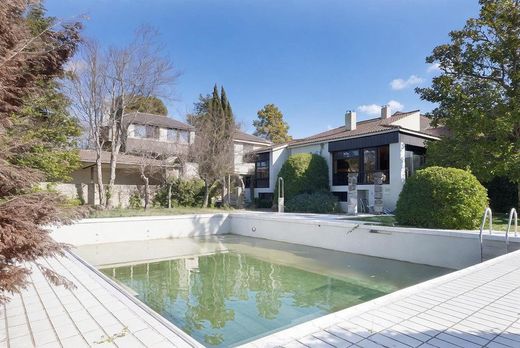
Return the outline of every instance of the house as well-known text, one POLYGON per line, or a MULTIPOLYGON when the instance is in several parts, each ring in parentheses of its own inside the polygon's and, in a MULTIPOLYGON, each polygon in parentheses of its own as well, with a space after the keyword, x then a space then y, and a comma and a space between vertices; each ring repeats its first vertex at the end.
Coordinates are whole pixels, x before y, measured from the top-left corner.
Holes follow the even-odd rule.
POLYGON ((372 211, 376 203, 375 176, 382 172, 382 204, 385 211, 393 211, 405 180, 425 164, 426 140, 438 140, 442 130, 431 127, 429 118, 420 114, 419 110, 407 112, 396 112, 392 114, 388 106, 383 106, 380 117, 357 122, 355 112, 350 111, 345 114, 345 124, 339 127, 301 139, 294 140, 286 144, 270 146, 264 150, 256 151, 254 182, 254 196, 263 199, 272 199, 278 173, 289 156, 298 153, 313 153, 324 157, 329 167, 330 190, 339 199, 342 210, 347 211, 348 193, 348 173, 357 173, 357 204, 360 211, 372 211))
MULTIPOLYGON (((118 157, 114 190, 112 197, 114 206, 127 207, 132 194, 142 191, 144 183, 141 177, 141 171, 143 167, 152 168, 149 178, 152 192, 161 184, 165 175, 187 178, 198 178, 197 165, 189 161, 189 149, 196 136, 194 127, 166 116, 137 112, 123 115, 123 123, 122 144, 118 157), (152 155, 152 159, 142 154, 152 155)), ((63 193, 72 198, 78 198, 86 204, 98 204, 96 160, 96 150, 83 149, 79 151, 81 167, 72 173, 70 182, 57 184, 57 188, 63 193)), ((255 164, 243 159, 251 152, 272 145, 267 140, 236 130, 234 136, 234 173, 236 177, 243 181, 245 188, 249 187, 250 179, 255 170, 255 164)), ((110 170, 109 131, 107 128, 103 133, 105 137, 105 150, 101 154, 103 182, 108 184, 110 170)), ((251 199, 250 191, 239 188, 234 193, 235 197, 242 196, 247 203, 251 199)))

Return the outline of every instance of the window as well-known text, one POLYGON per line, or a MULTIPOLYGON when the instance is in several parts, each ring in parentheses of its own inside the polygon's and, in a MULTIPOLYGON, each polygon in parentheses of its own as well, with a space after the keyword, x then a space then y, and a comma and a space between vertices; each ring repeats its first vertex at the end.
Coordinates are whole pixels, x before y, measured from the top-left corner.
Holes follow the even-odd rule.
POLYGON ((153 139, 159 139, 159 128, 155 126, 146 125, 146 138, 153 139))
POLYGON ((247 188, 251 188, 251 176, 245 176, 243 177, 244 187, 247 188))
POLYGON ((332 194, 336 197, 337 197, 339 202, 347 202, 348 200, 348 193, 346 192, 332 192, 332 194))
POLYGON ((359 150, 352 150, 348 151, 335 152, 333 155, 333 185, 348 185, 348 173, 354 173, 359 172, 359 150))
POLYGON ((167 128, 167 139, 168 141, 177 142, 178 134, 176 129, 167 128))
POLYGON ((184 130, 180 130, 178 131, 179 137, 179 143, 185 144, 189 143, 189 132, 184 130))
POLYGON ((269 188, 269 153, 263 153, 258 155, 255 164, 255 182, 256 180, 255 188, 269 188))
POLYGON ((139 125, 135 124, 134 123, 133 128, 134 126, 133 137, 140 138, 145 138, 146 136, 146 127, 143 125, 139 125))
POLYGON ((377 147, 355 150, 333 152, 333 185, 348 185, 348 173, 359 173, 358 178, 358 184, 374 184, 374 174, 382 171, 385 175, 385 179, 384 183, 389 183, 389 145, 377 147))
POLYGON ((422 168, 425 164, 425 149, 423 148, 413 146, 409 145, 406 145, 405 150, 405 173, 407 178, 414 174, 418 169, 422 168))

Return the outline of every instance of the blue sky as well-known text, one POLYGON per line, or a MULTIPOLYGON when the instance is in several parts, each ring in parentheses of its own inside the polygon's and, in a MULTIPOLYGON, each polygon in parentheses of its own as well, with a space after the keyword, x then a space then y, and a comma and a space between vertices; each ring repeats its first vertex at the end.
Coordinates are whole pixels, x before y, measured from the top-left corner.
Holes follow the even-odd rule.
POLYGON ((84 35, 96 39, 106 45, 123 43, 130 40, 136 27, 142 24, 152 25, 160 31, 168 54, 181 74, 175 88, 175 100, 167 103, 171 117, 183 120, 200 94, 210 93, 214 84, 224 85, 238 121, 246 131, 253 131, 252 122, 256 117, 256 112, 266 104, 274 103, 282 110, 294 137, 306 136, 343 124, 345 110, 357 110, 359 119, 373 118, 379 104, 390 104, 394 109, 430 111, 434 105, 420 100, 413 90, 417 86, 427 86, 436 70, 425 63, 425 59, 436 45, 448 42, 448 31, 463 27, 466 18, 478 16, 478 0, 266 0, 262 1, 232 0, 46 0, 47 14, 67 19, 86 14, 84 35))

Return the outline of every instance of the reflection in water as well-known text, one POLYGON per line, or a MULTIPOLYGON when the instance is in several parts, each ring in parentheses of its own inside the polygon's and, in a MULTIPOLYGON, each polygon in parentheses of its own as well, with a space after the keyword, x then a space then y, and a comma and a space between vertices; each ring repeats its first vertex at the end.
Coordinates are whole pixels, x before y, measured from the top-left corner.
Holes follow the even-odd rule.
POLYGON ((224 252, 210 255, 113 268, 101 269, 104 273, 136 291, 140 299, 166 318, 206 345, 219 346, 227 346, 237 344, 295 324, 363 302, 396 290, 395 285, 371 279, 369 275, 344 279, 339 279, 261 260, 244 254, 232 252, 224 252))

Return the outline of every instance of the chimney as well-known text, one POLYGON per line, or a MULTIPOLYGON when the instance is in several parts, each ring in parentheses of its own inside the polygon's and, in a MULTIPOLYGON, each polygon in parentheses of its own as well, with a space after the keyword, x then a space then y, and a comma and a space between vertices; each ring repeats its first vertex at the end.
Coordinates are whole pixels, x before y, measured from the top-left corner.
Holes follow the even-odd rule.
POLYGON ((381 119, 386 119, 390 117, 391 115, 391 111, 389 106, 387 105, 385 105, 381 107, 381 119))
POLYGON ((345 128, 350 131, 351 130, 355 130, 356 128, 356 112, 350 110, 345 113, 345 128))

